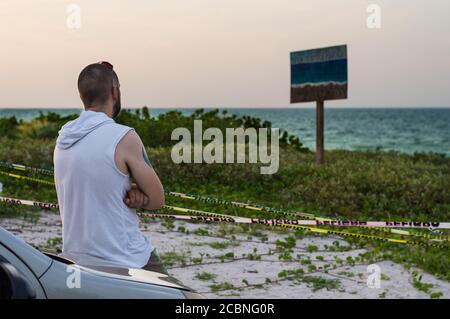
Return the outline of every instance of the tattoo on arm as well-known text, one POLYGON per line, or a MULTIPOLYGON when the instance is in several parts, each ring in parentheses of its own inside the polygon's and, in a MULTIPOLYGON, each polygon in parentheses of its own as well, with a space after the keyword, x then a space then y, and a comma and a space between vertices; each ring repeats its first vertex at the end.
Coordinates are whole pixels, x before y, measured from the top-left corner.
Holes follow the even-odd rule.
POLYGON ((142 153, 144 160, 147 164, 148 165, 151 167, 152 167, 152 165, 149 159, 145 149, 143 145, 142 149, 142 153))

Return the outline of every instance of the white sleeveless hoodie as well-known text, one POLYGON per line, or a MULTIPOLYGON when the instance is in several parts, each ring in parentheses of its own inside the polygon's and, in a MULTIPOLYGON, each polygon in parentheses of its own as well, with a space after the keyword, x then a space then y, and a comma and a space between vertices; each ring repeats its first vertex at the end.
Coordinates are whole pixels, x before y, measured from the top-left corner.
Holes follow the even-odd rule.
POLYGON ((141 268, 147 263, 153 248, 150 240, 142 234, 139 228, 139 220, 134 210, 127 207, 123 201, 124 197, 131 186, 130 176, 122 173, 115 164, 115 150, 118 143, 131 128, 116 123, 103 112, 83 111, 78 118, 65 124, 59 132, 54 153, 54 167, 56 188, 63 228, 63 250, 61 256, 68 258, 81 265, 88 266, 106 266, 130 268, 141 268))

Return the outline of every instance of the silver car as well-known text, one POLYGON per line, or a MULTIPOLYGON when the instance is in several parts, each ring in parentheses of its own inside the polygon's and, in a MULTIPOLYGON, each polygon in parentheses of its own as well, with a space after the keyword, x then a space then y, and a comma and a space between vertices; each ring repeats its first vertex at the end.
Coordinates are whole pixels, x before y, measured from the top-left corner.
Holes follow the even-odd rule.
POLYGON ((43 253, 29 245, 0 226, 0 299, 19 298, 23 299, 40 298, 147 298, 169 299, 178 298, 184 299, 191 298, 204 298, 203 296, 184 286, 175 278, 160 273, 138 269, 80 266, 71 261, 49 253, 43 253))

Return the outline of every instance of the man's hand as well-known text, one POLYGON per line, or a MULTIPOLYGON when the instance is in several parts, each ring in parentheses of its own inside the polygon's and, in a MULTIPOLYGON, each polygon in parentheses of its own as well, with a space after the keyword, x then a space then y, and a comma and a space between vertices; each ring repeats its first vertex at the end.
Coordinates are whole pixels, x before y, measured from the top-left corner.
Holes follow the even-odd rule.
POLYGON ((132 188, 128 191, 126 196, 124 199, 124 203, 130 208, 143 208, 147 206, 149 202, 149 198, 135 185, 132 185, 132 188))

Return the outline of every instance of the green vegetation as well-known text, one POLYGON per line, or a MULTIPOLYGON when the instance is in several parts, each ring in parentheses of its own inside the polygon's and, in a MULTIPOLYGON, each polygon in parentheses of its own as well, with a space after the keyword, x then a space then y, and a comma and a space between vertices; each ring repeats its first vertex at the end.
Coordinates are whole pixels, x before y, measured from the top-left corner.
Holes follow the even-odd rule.
POLYGON ((249 260, 260 260, 261 258, 261 256, 257 254, 256 253, 256 252, 252 253, 244 254, 242 255, 247 258, 249 260))
POLYGON ((234 252, 228 252, 222 255, 217 257, 222 262, 223 262, 228 259, 231 260, 229 259, 234 259, 235 255, 234 252))
POLYGON ((303 276, 301 280, 301 281, 305 283, 314 291, 321 290, 319 289, 336 290, 341 290, 340 283, 340 281, 336 279, 329 279, 317 276, 303 276))
MULTIPOLYGON (((293 281, 297 283, 306 283, 309 288, 312 288, 313 292, 324 288, 328 290, 340 290, 341 288, 339 280, 335 279, 329 279, 318 276, 306 275, 304 274, 304 270, 300 268, 292 270, 285 270, 281 271, 278 275, 279 278, 293 281)), ((315 266, 310 265, 310 266, 314 267, 315 266)))
POLYGON ((199 228, 192 232, 195 234, 202 236, 207 236, 209 235, 209 231, 206 229, 199 227, 201 228, 199 228))
POLYGON ((318 247, 314 245, 308 245, 306 248, 307 251, 311 253, 318 251, 318 247))
POLYGON ((180 253, 175 251, 171 251, 169 252, 161 253, 160 256, 162 263, 166 266, 170 266, 179 265, 183 266, 187 264, 189 259, 190 253, 191 252, 182 252, 180 253))
POLYGON ((383 299, 387 298, 386 297, 386 293, 388 292, 385 291, 381 293, 378 295, 378 298, 383 299))
POLYGON ((428 293, 430 289, 434 287, 434 285, 429 283, 426 283, 422 282, 422 275, 420 275, 416 272, 413 272, 413 281, 412 283, 414 288, 415 288, 420 291, 422 291, 426 293, 428 293))
POLYGON ((355 260, 352 258, 354 257, 348 256, 346 259, 347 264, 351 266, 354 266, 355 264, 355 260))
POLYGON ((292 255, 293 249, 296 245, 296 239, 294 236, 290 235, 282 240, 277 239, 275 243, 276 245, 276 249, 279 253, 279 260, 291 261, 293 259, 292 255))
POLYGON ((305 257, 307 258, 301 260, 300 263, 303 265, 311 265, 311 259, 310 261, 309 257, 305 257))
POLYGON ((233 246, 232 247, 240 245, 238 241, 230 241, 226 242, 186 242, 187 245, 194 246, 209 246, 214 249, 218 249, 218 250, 227 248, 231 246, 233 246))
POLYGON ((293 279, 302 277, 304 273, 304 270, 300 268, 292 270, 284 270, 280 272, 279 271, 278 277, 283 278, 290 278, 292 277, 293 279))
POLYGON ((350 245, 345 245, 341 246, 339 241, 335 241, 334 240, 333 245, 325 245, 324 249, 334 252, 342 252, 351 250, 354 248, 350 245))
POLYGON ((308 268, 308 272, 314 272, 318 269, 317 268, 315 265, 311 264, 309 264, 307 268, 308 268))
POLYGON ((192 263, 195 264, 201 264, 203 261, 203 256, 199 257, 193 257, 191 260, 192 263))
POLYGON ((337 273, 339 275, 349 277, 353 277, 356 275, 352 272, 346 271, 341 271, 337 273))
POLYGON ((292 236, 288 236, 283 240, 276 240, 276 244, 277 248, 282 249, 290 249, 296 246, 296 238, 292 236))
POLYGON ((430 298, 433 299, 440 299, 443 295, 443 293, 441 292, 434 292, 430 294, 430 298))
POLYGON ((220 282, 222 283, 213 284, 208 287, 211 289, 211 292, 216 292, 222 290, 228 290, 235 289, 234 285, 228 282, 220 282))
POLYGON ((385 281, 389 281, 390 279, 390 277, 383 273, 380 275, 380 279, 385 281))
POLYGON ((204 272, 200 273, 196 273, 195 275, 195 278, 203 281, 209 281, 215 279, 217 275, 212 273, 204 272))
POLYGON ((212 242, 207 244, 214 249, 223 249, 227 248, 231 246, 237 246, 240 244, 237 242, 212 242))
POLYGON ((42 245, 38 245, 34 247, 40 250, 51 253, 57 254, 61 252, 62 250, 62 238, 60 237, 56 237, 48 239, 46 243, 42 245))
POLYGON ((292 252, 286 251, 279 253, 279 260, 282 260, 289 261, 293 259, 291 253, 292 252))
POLYGON ((175 227, 174 222, 173 220, 169 219, 164 219, 161 221, 161 225, 164 227, 165 227, 170 230, 174 228, 175 227))
MULTIPOLYGON (((171 146, 177 141, 171 141, 170 134, 175 127, 192 127, 194 119, 203 119, 203 129, 210 127, 271 127, 271 123, 250 117, 231 116, 216 110, 208 112, 200 109, 187 117, 178 112, 169 112, 153 118, 147 108, 139 110, 122 112, 118 119, 120 123, 134 127, 141 136, 150 158, 167 190, 196 194, 232 200, 253 202, 277 208, 316 213, 333 217, 339 216, 354 219, 378 219, 432 221, 450 221, 450 158, 437 154, 404 154, 393 152, 335 150, 326 152, 326 165, 320 166, 314 165, 314 154, 304 148, 299 140, 284 132, 281 139, 279 172, 272 175, 261 175, 259 168, 262 164, 174 164, 171 159, 171 146)), ((19 163, 51 170, 55 139, 61 126, 76 115, 63 117, 50 112, 26 123, 13 118, 0 118, 0 161, 19 163)), ((369 252, 364 257, 364 261, 388 259, 413 267, 418 267, 445 280, 450 280, 450 254, 448 249, 421 246, 405 245, 354 238, 344 238, 350 245, 333 244, 324 249, 337 252, 359 247, 367 248, 369 252)), ((40 200, 57 201, 54 187, 14 179, 0 174, 4 196, 40 200)), ((268 217, 273 215, 210 203, 185 200, 168 196, 166 201, 172 205, 222 213, 253 217, 268 217)), ((295 241, 312 234, 303 231, 269 228, 274 232, 293 236, 277 243, 277 247, 287 252, 284 257, 288 258, 295 241)), ((260 230, 267 228, 262 225, 220 225, 224 236, 242 232, 268 240, 260 230)), ((35 218, 38 209, 21 206, 13 206, 0 203, 0 217, 18 216, 35 218)), ((385 234, 375 230, 344 228, 340 230, 384 236, 385 234)), ((207 226, 203 225, 192 233, 209 236, 207 226)), ((41 178, 51 181, 52 177, 43 177, 29 172, 28 176, 41 178)), ((167 219, 164 224, 169 230, 175 226, 167 219)), ((175 256, 166 255, 167 260, 174 261, 175 256)), ((356 260, 345 260, 350 264, 354 264, 356 260)), ((402 238, 391 233, 389 237, 402 238)), ((1 171, 14 171, 0 167, 1 171)), ((258 258, 251 253, 248 258, 258 258)))

